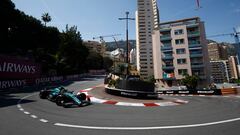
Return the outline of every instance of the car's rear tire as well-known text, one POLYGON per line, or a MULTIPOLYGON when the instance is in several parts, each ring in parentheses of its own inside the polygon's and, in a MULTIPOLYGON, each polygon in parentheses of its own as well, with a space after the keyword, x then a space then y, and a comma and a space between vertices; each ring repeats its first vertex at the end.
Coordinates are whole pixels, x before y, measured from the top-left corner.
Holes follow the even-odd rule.
POLYGON ((91 101, 90 97, 87 97, 87 100, 90 104, 91 102, 91 101))
POLYGON ((41 90, 39 93, 39 97, 42 99, 46 99, 47 98, 47 94, 43 91, 45 90, 41 90))

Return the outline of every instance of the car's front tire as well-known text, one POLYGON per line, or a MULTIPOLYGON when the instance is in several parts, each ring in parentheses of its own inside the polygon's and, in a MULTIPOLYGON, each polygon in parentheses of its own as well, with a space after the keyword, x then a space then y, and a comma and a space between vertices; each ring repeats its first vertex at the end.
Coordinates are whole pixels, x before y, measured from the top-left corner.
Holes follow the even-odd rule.
POLYGON ((55 101, 58 106, 63 106, 64 104, 64 100, 62 96, 60 96, 56 98, 56 101, 55 101))

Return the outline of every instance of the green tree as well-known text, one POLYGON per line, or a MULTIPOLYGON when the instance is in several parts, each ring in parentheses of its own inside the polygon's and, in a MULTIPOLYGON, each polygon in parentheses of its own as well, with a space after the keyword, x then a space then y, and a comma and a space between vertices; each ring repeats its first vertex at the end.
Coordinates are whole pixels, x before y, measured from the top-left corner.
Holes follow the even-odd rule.
POLYGON ((116 69, 116 70, 115 74, 118 75, 123 76, 126 72, 126 64, 119 64, 115 67, 116 69))
POLYGON ((181 81, 181 84, 186 86, 187 88, 188 89, 193 90, 197 88, 199 78, 197 76, 193 75, 194 76, 185 75, 185 79, 184 77, 181 81))
POLYGON ((46 26, 46 23, 50 22, 52 19, 50 15, 48 14, 50 13, 43 13, 41 17, 42 17, 42 21, 44 21, 44 25, 46 26))
POLYGON ((86 64, 88 68, 89 69, 93 69, 97 70, 98 69, 102 69, 103 67, 103 57, 99 54, 95 52, 90 52, 90 53, 87 58, 86 64))
POLYGON ((110 71, 112 66, 113 66, 113 60, 108 57, 103 57, 103 67, 106 71, 110 71))
POLYGON ((149 76, 147 81, 153 83, 157 82, 156 81, 154 77, 154 75, 150 76, 149 76))
POLYGON ((75 26, 73 26, 69 28, 67 24, 66 29, 61 35, 61 43, 59 51, 59 54, 63 60, 63 63, 66 63, 66 66, 63 68, 62 69, 61 73, 64 74, 72 74, 86 72, 87 68, 85 65, 87 56, 88 56, 89 52, 89 50, 83 45, 81 35, 79 31, 77 31, 77 27, 75 26))

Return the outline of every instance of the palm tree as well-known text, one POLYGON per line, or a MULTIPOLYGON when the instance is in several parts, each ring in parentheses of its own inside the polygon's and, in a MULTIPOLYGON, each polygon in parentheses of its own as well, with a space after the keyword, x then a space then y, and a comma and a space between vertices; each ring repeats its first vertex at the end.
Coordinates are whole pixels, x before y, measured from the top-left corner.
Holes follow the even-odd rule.
POLYGON ((52 19, 50 15, 48 14, 50 13, 43 13, 42 17, 41 15, 43 22, 44 20, 45 27, 46 25, 46 23, 50 22, 52 19))

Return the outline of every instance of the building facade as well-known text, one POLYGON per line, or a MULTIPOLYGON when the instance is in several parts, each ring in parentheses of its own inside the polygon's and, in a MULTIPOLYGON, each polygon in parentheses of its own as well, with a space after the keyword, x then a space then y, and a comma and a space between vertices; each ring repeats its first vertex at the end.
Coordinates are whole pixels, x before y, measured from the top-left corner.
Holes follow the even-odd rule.
POLYGON ((228 62, 229 60, 229 67, 231 76, 230 80, 232 81, 238 79, 239 77, 239 75, 237 63, 237 57, 235 56, 230 56, 228 62))
POLYGON ((207 43, 205 32, 204 23, 197 17, 189 18, 181 20, 173 21, 160 24, 160 28, 155 30, 152 37, 153 43, 153 49, 154 71, 154 76, 161 88, 162 87, 168 87, 180 85, 179 82, 183 78, 185 74, 198 76, 200 78, 199 85, 203 87, 208 86, 210 82, 210 78, 209 61, 207 43))
POLYGON ((217 83, 231 82, 230 81, 231 75, 229 61, 227 60, 218 60, 216 61, 210 61, 211 69, 211 74, 212 72, 211 76, 212 82, 217 83))
POLYGON ((221 44, 214 42, 210 43, 209 42, 208 47, 209 59, 212 60, 228 60, 228 46, 224 45, 225 44, 221 44))
POLYGON ((136 65, 136 49, 135 48, 131 50, 130 53, 130 59, 129 57, 130 61, 130 64, 136 65))
POLYGON ((157 5, 157 0, 139 0, 137 1, 138 7, 138 9, 136 13, 136 36, 136 41, 137 69, 140 73, 141 79, 142 77, 145 81, 146 80, 151 76, 154 74, 153 63, 153 49, 152 38, 153 30, 158 28, 159 26, 159 13, 157 5))

